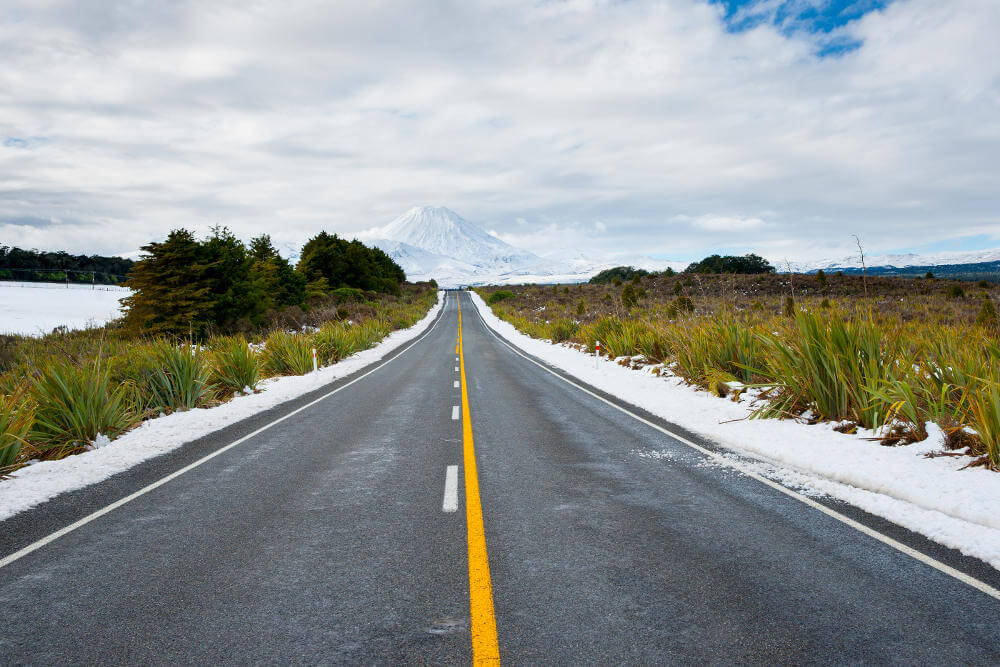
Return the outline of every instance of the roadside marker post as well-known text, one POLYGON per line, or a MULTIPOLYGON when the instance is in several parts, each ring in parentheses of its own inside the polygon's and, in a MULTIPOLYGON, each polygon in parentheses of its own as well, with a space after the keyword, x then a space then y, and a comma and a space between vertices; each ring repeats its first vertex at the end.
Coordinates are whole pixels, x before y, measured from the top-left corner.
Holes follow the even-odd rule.
POLYGON ((313 366, 313 372, 317 372, 318 370, 317 356, 317 352, 316 348, 312 348, 313 366))
POLYGON ((599 340, 595 340, 595 368, 598 368, 598 362, 601 355, 600 348, 600 344, 599 340))

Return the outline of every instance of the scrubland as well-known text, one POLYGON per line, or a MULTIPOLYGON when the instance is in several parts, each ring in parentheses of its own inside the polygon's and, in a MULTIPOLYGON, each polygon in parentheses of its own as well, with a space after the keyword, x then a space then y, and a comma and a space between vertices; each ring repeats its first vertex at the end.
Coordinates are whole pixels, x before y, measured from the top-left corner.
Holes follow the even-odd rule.
POLYGON ((293 306, 272 314, 267 328, 235 335, 207 335, 201 340, 164 336, 154 337, 133 335, 117 321, 101 328, 76 331, 56 331, 44 337, 0 336, 0 476, 35 460, 56 459, 87 450, 125 432, 149 417, 221 404, 239 393, 255 392, 259 383, 268 377, 305 374, 313 369, 313 348, 319 365, 328 365, 372 346, 396 329, 411 327, 435 304, 438 292, 432 284, 404 285, 399 295, 365 293, 355 289, 313 304, 307 311, 293 306))
POLYGON ((874 429, 880 436, 872 446, 905 444, 926 438, 928 421, 943 428, 949 448, 975 455, 974 464, 1000 470, 1000 323, 994 303, 1000 293, 998 284, 903 278, 769 274, 754 275, 652 274, 629 281, 601 284, 487 287, 478 290, 497 315, 532 337, 570 344, 592 353, 600 340, 601 352, 629 365, 653 364, 723 398, 751 391, 757 398, 750 418, 777 417, 809 422, 836 421, 838 430, 874 429))

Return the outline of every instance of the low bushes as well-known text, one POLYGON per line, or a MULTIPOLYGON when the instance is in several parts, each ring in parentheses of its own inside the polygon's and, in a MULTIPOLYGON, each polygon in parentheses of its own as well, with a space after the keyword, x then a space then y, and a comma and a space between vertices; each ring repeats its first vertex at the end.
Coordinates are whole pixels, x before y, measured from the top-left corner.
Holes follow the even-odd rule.
POLYGON ((168 339, 133 338, 115 328, 57 333, 43 338, 8 337, 3 340, 0 374, 0 476, 32 458, 54 459, 91 448, 99 434, 113 439, 142 420, 160 413, 210 406, 247 389, 255 390, 264 377, 311 373, 313 346, 324 364, 333 363, 360 350, 370 348, 395 328, 410 326, 423 317, 436 300, 436 291, 419 286, 402 296, 381 297, 378 303, 349 303, 351 320, 321 322, 312 334, 275 330, 263 341, 239 335, 212 337, 202 347, 168 339))
POLYGON ((910 320, 860 307, 850 312, 828 307, 795 310, 790 317, 751 308, 741 311, 717 307, 712 315, 688 315, 671 300, 634 309, 631 317, 605 315, 584 323, 563 319, 542 321, 546 313, 559 309, 558 303, 544 309, 524 306, 535 290, 526 286, 523 293, 506 297, 493 311, 529 336, 579 344, 591 353, 599 339, 604 353, 613 357, 643 355, 647 360, 666 363, 680 378, 724 396, 733 380, 763 390, 754 417, 790 417, 844 422, 880 432, 886 444, 926 439, 926 422, 936 423, 944 430, 952 447, 969 446, 990 467, 1000 470, 1000 348, 993 329, 980 323, 956 324, 910 320))

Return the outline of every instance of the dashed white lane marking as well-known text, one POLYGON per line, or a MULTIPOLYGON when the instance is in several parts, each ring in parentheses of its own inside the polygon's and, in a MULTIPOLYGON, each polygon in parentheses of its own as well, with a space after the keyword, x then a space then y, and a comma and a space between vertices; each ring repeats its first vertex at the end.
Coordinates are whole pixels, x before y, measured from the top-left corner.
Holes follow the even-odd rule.
POLYGON ((442 511, 448 513, 456 512, 458 508, 458 465, 449 465, 446 469, 446 476, 444 494, 442 507, 442 511))
POLYGON ((451 416, 452 420, 458 420, 459 418, 459 405, 458 407, 457 405, 452 407, 452 414, 451 416))
POLYGON ((455 368, 455 372, 459 372, 459 367, 456 366, 455 368))
POLYGON ((455 388, 459 388, 459 381, 457 380, 455 380, 453 384, 454 389, 455 388))

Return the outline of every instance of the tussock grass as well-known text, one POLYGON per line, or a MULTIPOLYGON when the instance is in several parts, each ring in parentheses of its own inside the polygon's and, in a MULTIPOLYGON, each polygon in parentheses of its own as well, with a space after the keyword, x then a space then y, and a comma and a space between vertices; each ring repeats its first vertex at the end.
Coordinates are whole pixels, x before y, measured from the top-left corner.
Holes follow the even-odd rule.
POLYGON ((220 392, 226 395, 241 392, 248 388, 254 392, 261 379, 262 364, 258 354, 253 350, 245 337, 241 335, 216 337, 209 345, 210 355, 210 382, 220 392))
POLYGON ((34 424, 30 436, 32 445, 44 458, 60 458, 68 454, 87 449, 100 433, 112 439, 139 421, 130 387, 126 385, 115 385, 110 381, 108 370, 99 364, 80 366, 53 359, 33 382, 32 399, 37 406, 34 424))
POLYGON ((734 380, 763 390, 753 416, 839 421, 877 431, 887 444, 925 439, 928 421, 939 425, 948 435, 950 446, 970 446, 982 463, 1000 471, 1000 349, 992 311, 980 317, 981 302, 955 299, 953 285, 881 278, 870 280, 871 297, 862 297, 861 283, 840 275, 796 287, 794 309, 786 316, 787 276, 739 277, 743 292, 736 292, 734 276, 700 277, 697 286, 678 276, 645 276, 642 281, 649 297, 628 311, 610 286, 578 286, 573 297, 530 286, 504 288, 508 294, 492 306, 495 313, 529 336, 576 344, 593 354, 595 341, 600 339, 603 353, 615 357, 644 356, 647 361, 665 363, 681 378, 723 397, 734 380), (584 298, 587 308, 575 308, 584 298))
POLYGON ((12 395, 0 395, 0 474, 11 468, 16 462, 22 450, 27 443, 27 438, 33 424, 35 408, 26 398, 23 391, 12 395))
POLYGON ((324 365, 334 363, 353 354, 356 350, 355 335, 350 325, 340 322, 326 324, 311 336, 311 345, 316 348, 319 361, 324 365))
POLYGON ((205 361, 204 356, 196 347, 184 345, 178 346, 164 344, 159 346, 154 357, 157 369, 150 378, 150 389, 152 393, 154 406, 165 411, 188 410, 198 407, 207 401, 213 392, 209 380, 209 368, 205 361))
POLYGON ((870 317, 847 321, 836 314, 828 315, 811 312, 800 312, 795 315, 796 328, 787 337, 758 333, 757 338, 768 359, 756 370, 775 390, 773 400, 758 412, 757 416, 773 416, 812 410, 818 418, 826 420, 852 420, 867 428, 878 428, 883 424, 889 407, 879 396, 877 390, 894 380, 899 367, 899 338, 891 335, 886 336, 870 317))
POLYGON ((143 419, 165 411, 197 408, 228 399, 246 387, 254 389, 264 377, 307 373, 312 370, 312 347, 319 349, 324 363, 331 363, 374 345, 396 328, 409 327, 423 317, 436 300, 436 290, 427 285, 414 285, 399 295, 380 295, 377 301, 354 300, 318 305, 288 325, 300 329, 304 323, 319 329, 311 334, 277 330, 264 341, 237 336, 208 338, 203 347, 193 347, 171 339, 134 337, 114 326, 88 331, 59 332, 40 338, 0 336, 0 475, 23 464, 30 457, 57 458, 88 449, 99 433, 113 439, 143 419))
POLYGON ((263 355, 263 366, 270 375, 302 375, 311 371, 313 366, 311 341, 307 337, 293 334, 283 331, 275 331, 267 338, 266 345, 263 355))

